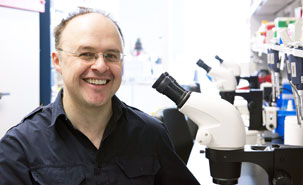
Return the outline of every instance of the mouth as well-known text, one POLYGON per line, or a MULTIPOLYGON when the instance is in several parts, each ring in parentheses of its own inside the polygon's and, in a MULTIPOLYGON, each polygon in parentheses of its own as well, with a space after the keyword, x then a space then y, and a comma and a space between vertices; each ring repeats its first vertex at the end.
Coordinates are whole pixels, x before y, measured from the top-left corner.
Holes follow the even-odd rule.
POLYGON ((89 78, 91 79, 85 79, 83 80, 90 84, 97 85, 104 85, 108 83, 110 81, 108 80, 103 80, 97 79, 93 79, 89 78))

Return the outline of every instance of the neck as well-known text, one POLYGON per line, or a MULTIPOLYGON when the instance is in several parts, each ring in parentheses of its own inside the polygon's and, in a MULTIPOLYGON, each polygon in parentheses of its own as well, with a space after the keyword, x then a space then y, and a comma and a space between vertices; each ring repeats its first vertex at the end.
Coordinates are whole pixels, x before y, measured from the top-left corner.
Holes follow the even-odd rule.
POLYGON ((74 127, 80 130, 83 134, 87 136, 95 146, 97 148, 98 148, 102 138, 104 130, 105 130, 106 126, 112 115, 112 101, 107 101, 109 102, 99 107, 94 106, 84 105, 75 101, 69 96, 66 94, 64 94, 62 102, 63 102, 64 111, 74 127))

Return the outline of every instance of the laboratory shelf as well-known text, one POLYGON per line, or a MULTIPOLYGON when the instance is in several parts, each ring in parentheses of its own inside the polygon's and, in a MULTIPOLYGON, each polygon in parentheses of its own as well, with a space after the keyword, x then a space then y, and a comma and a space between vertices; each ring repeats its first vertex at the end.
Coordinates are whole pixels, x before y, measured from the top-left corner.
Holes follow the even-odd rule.
POLYGON ((284 53, 291 54, 297 57, 302 57, 303 59, 303 49, 294 48, 290 48, 282 45, 268 44, 258 44, 260 45, 255 44, 253 46, 252 44, 251 50, 255 52, 267 54, 267 49, 271 49, 284 53))

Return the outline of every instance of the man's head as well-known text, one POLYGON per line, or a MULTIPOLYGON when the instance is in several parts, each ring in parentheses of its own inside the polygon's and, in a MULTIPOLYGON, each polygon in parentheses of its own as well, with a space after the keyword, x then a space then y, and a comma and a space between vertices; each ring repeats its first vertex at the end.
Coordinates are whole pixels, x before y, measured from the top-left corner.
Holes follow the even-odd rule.
POLYGON ((123 36, 118 24, 101 11, 89 10, 85 9, 71 15, 60 23, 54 30, 56 52, 52 53, 53 64, 55 68, 62 76, 64 84, 64 102, 71 104, 77 104, 86 107, 102 107, 105 105, 109 105, 112 97, 120 87, 122 76, 123 44, 123 36))
POLYGON ((109 14, 106 14, 104 11, 100 10, 90 9, 86 9, 82 8, 84 9, 79 9, 79 11, 71 13, 66 19, 62 19, 62 21, 56 26, 54 30, 55 44, 55 48, 58 49, 60 44, 62 32, 65 28, 69 21, 76 17, 90 13, 96 13, 100 14, 109 19, 114 23, 118 30, 122 41, 124 46, 124 38, 121 30, 119 26, 116 21, 111 18, 109 14))

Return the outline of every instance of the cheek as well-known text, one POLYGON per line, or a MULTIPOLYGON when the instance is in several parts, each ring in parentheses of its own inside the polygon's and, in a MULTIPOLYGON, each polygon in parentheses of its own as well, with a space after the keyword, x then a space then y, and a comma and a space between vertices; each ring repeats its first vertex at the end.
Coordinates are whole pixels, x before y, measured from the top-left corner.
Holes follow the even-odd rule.
POLYGON ((111 69, 113 74, 116 80, 120 80, 121 82, 122 76, 122 65, 120 64, 121 65, 113 66, 111 69))
POLYGON ((66 64, 62 66, 62 75, 65 81, 75 81, 79 79, 81 75, 86 69, 85 67, 80 65, 76 63, 74 63, 72 64, 66 65, 66 64))
POLYGON ((118 67, 112 68, 112 73, 114 76, 114 91, 117 91, 119 88, 121 84, 122 80, 122 66, 118 67))

